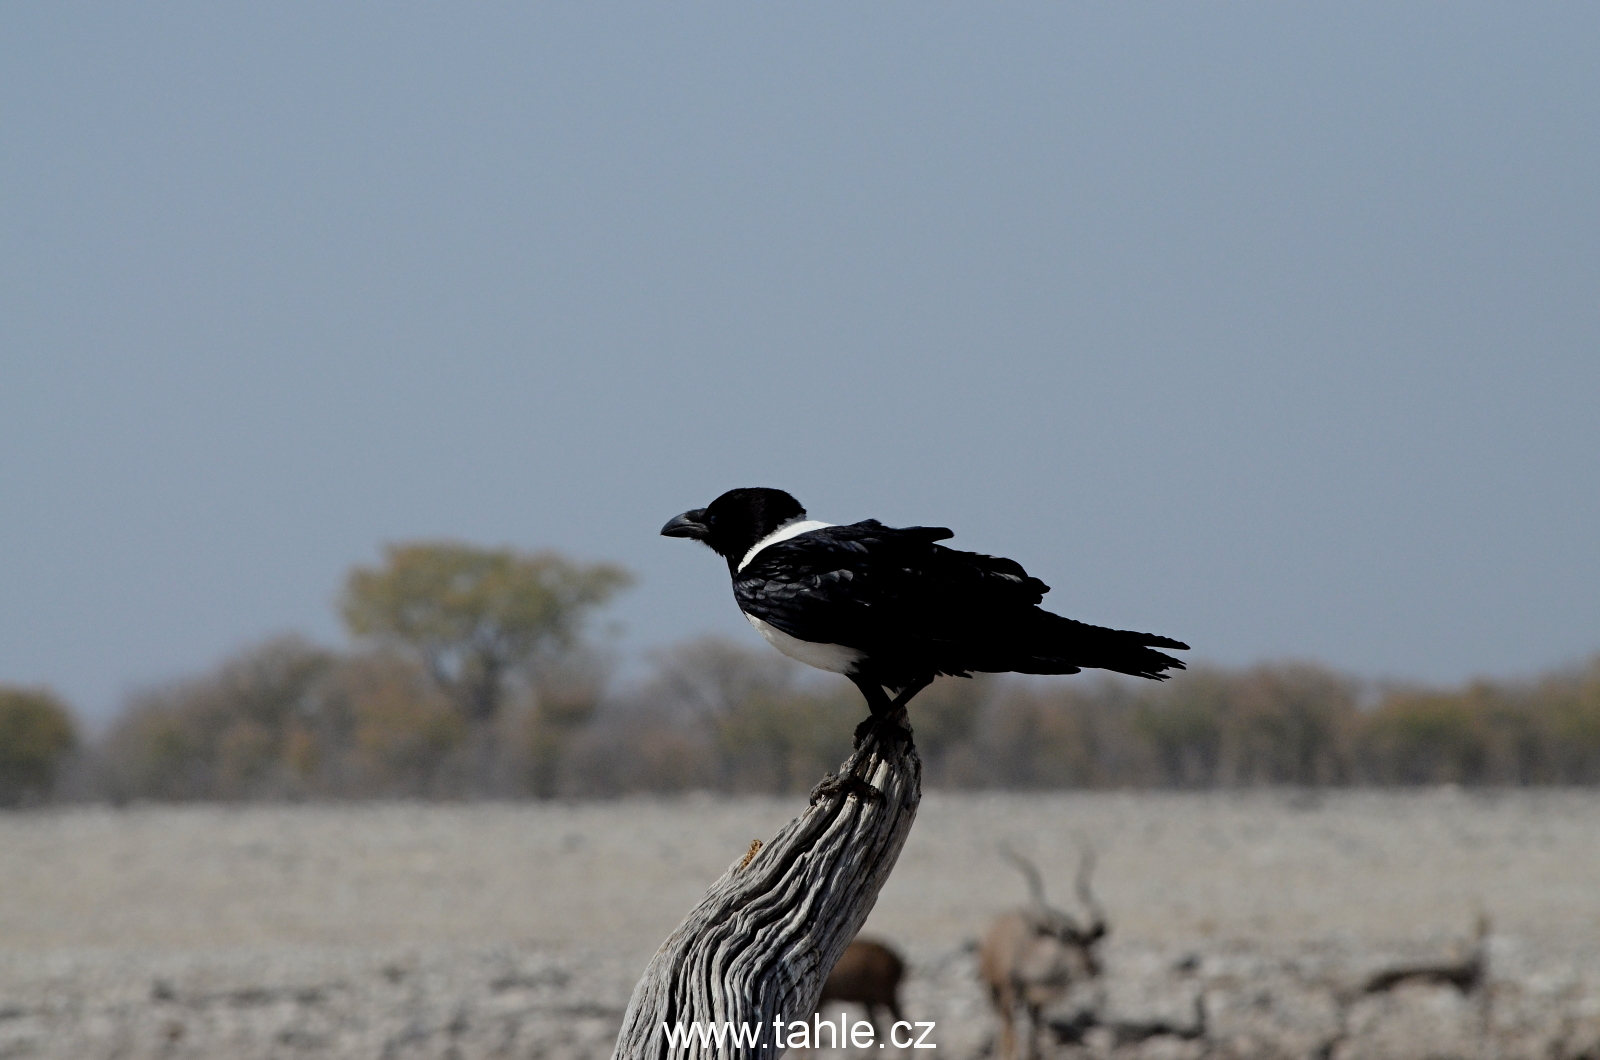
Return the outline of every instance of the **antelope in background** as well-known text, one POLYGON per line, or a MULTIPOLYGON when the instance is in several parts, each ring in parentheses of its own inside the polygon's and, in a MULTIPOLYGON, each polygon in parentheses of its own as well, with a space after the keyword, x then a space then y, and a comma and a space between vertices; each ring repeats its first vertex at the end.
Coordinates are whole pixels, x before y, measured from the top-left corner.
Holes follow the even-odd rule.
POLYGON ((896 1022, 902 1019, 897 996, 898 986, 904 972, 904 963, 892 948, 881 942, 858 937, 851 942, 826 979, 817 1004, 819 1010, 829 1000, 862 1004, 867 1010, 868 1019, 877 1027, 877 1008, 885 1007, 896 1022))
POLYGON ((980 945, 979 974, 988 987, 1001 1027, 998 1060, 1014 1060, 1016 1049, 1015 1021, 1019 1004, 1026 1010, 1027 1032, 1025 1056, 1030 1060, 1036 1056, 1043 1008, 1076 984, 1099 976, 1100 964, 1093 949, 1108 932, 1107 918, 1089 890, 1094 861, 1092 849, 1084 847, 1076 878, 1076 894, 1092 919, 1083 927, 1071 915, 1048 906, 1037 867, 1004 845, 999 852, 1020 869, 1026 879, 1031 899, 1029 906, 998 916, 980 945))

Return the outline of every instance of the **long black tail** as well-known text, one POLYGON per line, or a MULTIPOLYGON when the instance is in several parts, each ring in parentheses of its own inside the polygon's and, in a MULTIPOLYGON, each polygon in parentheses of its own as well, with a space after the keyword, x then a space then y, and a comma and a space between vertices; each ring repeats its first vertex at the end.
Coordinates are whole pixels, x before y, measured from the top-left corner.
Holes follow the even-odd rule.
POLYGON ((1118 630, 1086 624, 1041 610, 1035 637, 1030 639, 1024 664, 1013 668, 1018 672, 1040 674, 1059 674, 1074 673, 1086 668, 1096 668, 1156 680, 1165 680, 1172 676, 1164 671, 1186 669, 1185 662, 1154 648, 1189 649, 1187 644, 1170 638, 1142 632, 1118 630))

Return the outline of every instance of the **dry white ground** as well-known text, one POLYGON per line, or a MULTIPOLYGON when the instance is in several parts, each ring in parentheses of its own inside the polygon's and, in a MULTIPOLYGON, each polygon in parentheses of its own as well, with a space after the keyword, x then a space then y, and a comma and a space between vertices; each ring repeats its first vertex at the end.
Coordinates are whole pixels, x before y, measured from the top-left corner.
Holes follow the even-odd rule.
MULTIPOLYGON (((797 812, 803 801, 698 798, 581 804, 88 808, 0 815, 0 1059, 15 1057, 604 1057, 632 983, 649 954, 727 865, 797 812)), ((1413 793, 927 795, 906 850, 867 928, 906 951, 913 969, 904 991, 913 1018, 936 1020, 943 1054, 978 1055, 994 1033, 968 948, 995 914, 1025 898, 1021 877, 995 856, 1002 839, 1038 861, 1056 903, 1069 908, 1079 842, 1099 852, 1094 884, 1113 925, 1105 977, 1090 1002, 1103 1024, 1066 1052, 1186 1056, 1600 1056, 1600 794, 1587 792, 1468 793, 1436 790, 1413 793), (1472 995, 1424 984, 1358 997, 1363 976, 1400 960, 1439 957, 1468 937, 1478 909, 1492 919, 1490 984, 1472 995), (1171 1032, 1117 1037, 1116 1024, 1171 1032)))

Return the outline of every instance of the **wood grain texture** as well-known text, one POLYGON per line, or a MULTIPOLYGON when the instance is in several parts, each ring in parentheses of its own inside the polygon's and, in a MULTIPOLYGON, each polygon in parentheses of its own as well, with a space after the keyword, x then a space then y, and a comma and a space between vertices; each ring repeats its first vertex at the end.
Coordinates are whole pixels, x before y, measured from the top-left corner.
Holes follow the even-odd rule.
MULTIPOLYGON (((810 1019, 825 978, 866 919, 897 860, 912 825, 920 799, 921 763, 909 736, 888 726, 873 730, 844 764, 818 786, 807 809, 757 850, 741 854, 660 947, 632 993, 612 1060, 654 1060, 669 1057, 764 1059, 782 1054, 773 1021, 810 1019), (663 1027, 694 1022, 762 1027, 759 1041, 671 1047, 663 1027)), ((894 720, 909 730, 903 709, 894 720)))

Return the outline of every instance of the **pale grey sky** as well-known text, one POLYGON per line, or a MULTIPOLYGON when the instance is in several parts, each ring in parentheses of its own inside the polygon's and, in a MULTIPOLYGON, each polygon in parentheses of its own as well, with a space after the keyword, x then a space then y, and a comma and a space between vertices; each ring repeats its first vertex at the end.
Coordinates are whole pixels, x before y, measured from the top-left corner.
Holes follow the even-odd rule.
POLYGON ((105 717, 130 689, 205 668, 236 647, 291 628, 339 644, 333 601, 345 571, 390 540, 442 535, 623 561, 643 579, 610 610, 628 655, 706 630, 757 640, 736 615, 721 564, 705 550, 655 536, 664 519, 739 484, 787 487, 819 518, 951 525, 957 546, 1012 556, 1056 588, 1046 603, 1076 618, 1179 636, 1224 664, 1294 655, 1368 675, 1436 680, 1529 672, 1600 650, 1600 8, 1593 5, 498 5, 32 5, 0 9, 0 681, 52 684, 88 715, 105 717))

